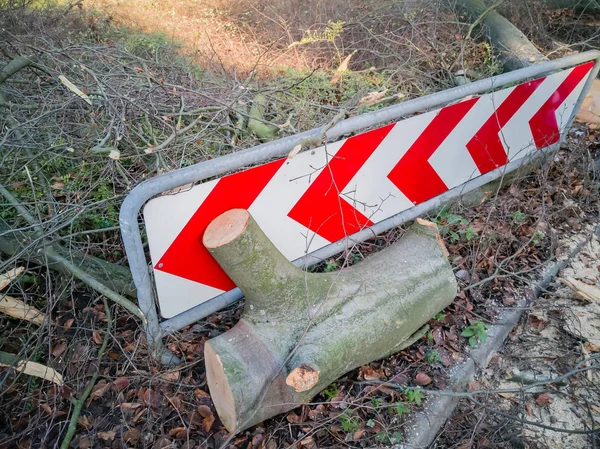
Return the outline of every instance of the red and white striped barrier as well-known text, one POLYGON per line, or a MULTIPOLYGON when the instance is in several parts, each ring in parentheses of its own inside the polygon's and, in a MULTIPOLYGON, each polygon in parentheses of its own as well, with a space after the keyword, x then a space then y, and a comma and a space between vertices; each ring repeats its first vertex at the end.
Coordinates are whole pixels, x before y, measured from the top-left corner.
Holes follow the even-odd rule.
POLYGON ((466 98, 459 102, 299 154, 291 159, 284 158, 195 186, 187 191, 160 196, 149 201, 143 211, 161 313, 164 318, 172 317, 235 287, 233 283, 203 246, 201 240, 205 228, 216 216, 232 208, 248 209, 265 233, 289 260, 294 260, 439 195, 470 180, 555 143, 566 126, 594 63, 589 62, 569 69, 478 97, 466 98))

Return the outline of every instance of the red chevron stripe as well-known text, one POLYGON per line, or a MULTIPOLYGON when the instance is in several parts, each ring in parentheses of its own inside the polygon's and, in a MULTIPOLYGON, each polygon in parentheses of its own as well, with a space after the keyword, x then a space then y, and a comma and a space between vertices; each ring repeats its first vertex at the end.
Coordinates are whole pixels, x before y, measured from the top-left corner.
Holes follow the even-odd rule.
POLYGON ((340 197, 340 194, 392 129, 393 124, 349 138, 332 158, 327 165, 288 214, 289 217, 331 242, 342 239, 372 224, 369 219, 340 197))
POLYGON ((203 233, 210 222, 223 212, 235 208, 248 209, 284 162, 285 158, 241 172, 221 178, 210 193, 167 250, 156 265, 155 269, 226 291, 235 288, 235 285, 202 244, 203 233))
POLYGON ((560 132, 556 117, 557 109, 589 72, 592 68, 595 62, 590 62, 574 67, 569 74, 550 98, 544 104, 529 121, 530 128, 532 132, 536 146, 539 149, 549 146, 559 141, 560 137, 560 132))
POLYGON ((504 101, 498 106, 493 114, 475 134, 473 138, 467 143, 467 148, 479 170, 481 174, 486 173, 506 164, 507 162, 507 154, 501 140, 500 132, 506 124, 532 95, 545 78, 541 78, 533 81, 516 86, 504 101))
POLYGON ((388 175, 390 180, 407 198, 415 204, 421 203, 448 190, 447 186, 429 163, 428 160, 459 123, 478 100, 480 98, 473 98, 456 104, 445 107, 440 111, 411 146, 406 153, 388 175))

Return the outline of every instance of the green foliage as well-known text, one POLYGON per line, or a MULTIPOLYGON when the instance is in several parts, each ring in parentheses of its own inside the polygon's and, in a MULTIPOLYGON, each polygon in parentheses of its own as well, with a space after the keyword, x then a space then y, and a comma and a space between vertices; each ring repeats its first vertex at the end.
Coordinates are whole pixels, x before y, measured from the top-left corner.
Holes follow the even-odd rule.
POLYGON ((437 314, 436 314, 434 318, 435 320, 440 321, 444 320, 447 315, 445 313, 441 312, 437 314))
POLYGON ((344 21, 332 21, 330 20, 323 31, 307 30, 299 41, 292 42, 288 47, 289 48, 302 45, 321 42, 328 42, 332 44, 337 52, 338 62, 341 62, 341 55, 335 41, 343 32, 344 21))
POLYGON ((323 271, 328 272, 332 272, 338 269, 339 267, 337 261, 336 261, 333 259, 329 259, 326 263, 325 270, 323 271))
POLYGON ((515 212, 512 217, 513 222, 518 223, 523 221, 527 216, 521 211, 519 210, 515 212))
POLYGON ((433 221, 438 225, 441 235, 448 236, 449 243, 455 243, 461 240, 469 241, 478 235, 478 234, 472 226, 466 227, 468 221, 463 216, 451 213, 449 207, 445 207, 433 221))
POLYGON ((173 47, 174 43, 170 42, 164 35, 156 33, 152 34, 138 33, 128 33, 123 41, 123 44, 128 51, 137 56, 144 58, 153 58, 161 48, 173 47))
POLYGON ((89 214, 89 218, 91 219, 93 227, 92 229, 100 229, 117 226, 119 222, 119 215, 117 207, 115 205, 114 194, 107 184, 101 184, 93 195, 95 201, 103 201, 104 203, 102 208, 97 209, 89 214))
POLYGON ((373 398, 371 401, 371 403, 372 407, 377 408, 381 406, 382 404, 382 400, 379 398, 373 398))
POLYGON ((483 322, 479 320, 474 322, 468 326, 462 331, 461 336, 468 338, 468 342, 471 347, 476 347, 479 342, 485 343, 487 336, 486 330, 490 327, 483 322))
POLYGON ((422 393, 420 389, 412 388, 405 388, 404 393, 409 403, 415 403, 415 404, 420 406, 422 403, 422 393))
POLYGON ((395 431, 390 434, 390 433, 384 431, 376 435, 375 439, 385 445, 389 446, 400 443, 403 439, 403 433, 399 431, 395 431))
POLYGON ((339 86, 331 85, 331 72, 320 70, 312 72, 306 70, 286 69, 273 70, 273 76, 266 86, 275 92, 271 97, 271 104, 278 108, 275 112, 276 117, 271 117, 270 121, 277 123, 284 123, 289 119, 294 128, 298 130, 313 129, 316 123, 324 123, 323 112, 319 105, 338 107, 345 105, 352 101, 356 101, 356 97, 366 95, 368 92, 381 89, 381 80, 378 75, 370 72, 362 72, 358 73, 350 71, 344 72, 339 86))
POLYGON ((432 364, 441 362, 442 358, 438 350, 437 349, 433 349, 429 351, 425 354, 425 359, 428 363, 432 364))
POLYGON ((339 416, 340 424, 343 431, 348 432, 355 432, 359 429, 360 423, 360 419, 355 416, 350 416, 345 412, 339 416))
POLYGON ((390 413, 394 413, 399 416, 410 413, 410 408, 403 402, 396 402, 390 409, 390 413))
POLYGON ((532 240, 535 245, 539 245, 544 238, 545 237, 545 233, 541 232, 543 231, 536 230, 533 235, 533 236, 532 240))
POLYGON ((325 389, 322 393, 328 402, 338 395, 339 391, 337 387, 337 385, 333 384, 326 389, 325 389))

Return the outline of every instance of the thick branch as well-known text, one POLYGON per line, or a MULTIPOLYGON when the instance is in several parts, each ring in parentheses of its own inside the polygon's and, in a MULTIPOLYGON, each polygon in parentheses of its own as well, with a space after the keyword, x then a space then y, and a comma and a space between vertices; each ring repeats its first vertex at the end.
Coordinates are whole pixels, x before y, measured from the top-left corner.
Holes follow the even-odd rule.
POLYGON ((526 67, 545 59, 544 55, 529 41, 525 35, 508 20, 492 8, 488 8, 482 0, 459 0, 458 4, 461 13, 466 15, 473 23, 480 23, 484 30, 488 39, 503 65, 506 70, 514 70, 526 67))

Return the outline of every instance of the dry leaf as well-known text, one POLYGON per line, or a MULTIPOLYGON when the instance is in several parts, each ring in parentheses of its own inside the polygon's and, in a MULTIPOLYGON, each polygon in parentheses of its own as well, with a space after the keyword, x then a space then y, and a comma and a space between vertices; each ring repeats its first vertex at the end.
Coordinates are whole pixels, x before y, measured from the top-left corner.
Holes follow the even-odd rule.
POLYGON ((504 398, 511 399, 515 398, 514 397, 514 394, 510 393, 500 392, 502 393, 498 393, 498 395, 504 398))
POLYGON ((54 358, 58 358, 59 357, 66 351, 67 347, 67 345, 66 340, 61 340, 53 346, 51 350, 51 354, 54 358))
POLYGON ((552 401, 552 399, 548 393, 543 393, 536 398, 536 404, 541 407, 547 406, 551 405, 552 401))
POLYGON ((134 410, 143 406, 142 405, 141 403, 123 402, 125 403, 121 403, 120 405, 123 410, 134 410))
POLYGON ((166 381, 169 381, 174 382, 179 380, 180 378, 180 371, 178 370, 174 370, 176 371, 171 371, 161 375, 160 378, 166 381))
POLYGON ((358 441, 362 439, 365 433, 365 429, 360 429, 356 431, 355 431, 353 435, 353 439, 354 441, 358 441))
POLYGON ((0 291, 1 291, 6 287, 24 271, 24 267, 18 267, 10 270, 5 273, 0 275, 0 291))
POLYGON ((198 413, 204 418, 206 418, 210 416, 213 416, 213 413, 209 406, 204 405, 200 405, 197 409, 198 413))
POLYGON ((594 344, 596 343, 590 342, 589 341, 584 343, 584 349, 589 352, 600 352, 600 345, 594 344))
POLYGON ((92 428, 92 424, 89 419, 87 415, 80 415, 77 420, 77 424, 78 424, 87 430, 91 429, 92 428))
POLYGON ((172 429, 168 432, 169 436, 174 437, 176 437, 181 431, 185 431, 186 429, 186 427, 177 427, 172 429))
POLYGON ((109 155, 108 155, 110 159, 115 160, 119 160, 120 158, 120 151, 113 149, 111 151, 110 149, 109 155))
POLYGON ((527 403, 525 406, 528 414, 528 416, 533 417, 534 415, 533 408, 531 404, 527 403))
POLYGON ((101 380, 93 387, 92 391, 90 395, 90 399, 92 400, 101 398, 110 388, 111 387, 111 383, 110 383, 105 380, 101 380))
POLYGON ((26 305, 23 301, 20 300, 7 295, 0 297, 0 312, 12 317, 22 319, 38 325, 42 324, 45 318, 45 314, 34 307, 26 305))
POLYGON ((25 374, 51 381, 60 386, 64 384, 62 375, 53 369, 44 365, 38 363, 25 360, 19 360, 15 355, 6 353, 0 351, 0 366, 12 367, 17 370, 25 374))
POLYGON ((205 418, 204 419, 202 423, 202 428, 205 433, 208 433, 213 424, 215 420, 214 414, 213 416, 211 413, 211 415, 205 418))
POLYGON ((152 447, 152 449, 165 449, 173 447, 173 445, 172 441, 168 438, 163 436, 164 437, 159 437, 152 447))
POLYGON ((135 446, 137 443, 141 435, 141 431, 137 428, 130 428, 132 429, 127 430, 123 435, 125 442, 131 444, 129 445, 135 446))
POLYGON ((111 431, 97 432, 97 436, 101 439, 107 441, 113 441, 116 435, 116 431, 112 430, 111 431))
POLYGON ((300 421, 300 416, 293 412, 291 412, 286 416, 286 420, 291 424, 298 424, 300 421))
POLYGON ((332 85, 336 85, 340 80, 342 76, 343 72, 347 71, 349 63, 352 57, 356 52, 357 51, 354 51, 344 59, 336 71, 330 82, 332 85))
POLYGON ((315 442, 314 441, 312 436, 308 436, 299 442, 299 445, 308 449, 317 449, 317 446, 315 442))
POLYGON ((68 89, 77 95, 90 105, 92 105, 92 103, 89 97, 78 88, 70 81, 64 76, 60 75, 58 78, 68 89))
POLYGON ((115 379, 114 384, 115 387, 117 391, 120 391, 124 389, 129 386, 129 382, 128 378, 123 377, 119 377, 115 379))
POLYGON ((365 106, 371 106, 377 104, 380 100, 384 98, 388 90, 384 89, 383 91, 379 92, 371 92, 369 93, 365 96, 361 98, 358 104, 358 107, 365 106))
POLYGON ((92 334, 92 339, 96 344, 101 345, 103 340, 103 339, 99 332, 95 331, 93 331, 92 334))
POLYGON ((593 83, 580 108, 576 115, 576 121, 587 124, 590 129, 600 129, 600 80, 596 79, 593 83))
POLYGON ((289 160, 290 159, 293 159, 301 150, 303 145, 299 144, 292 149, 288 155, 289 160))
POLYGON ((424 373, 418 373, 415 378, 415 384, 419 386, 422 386, 427 385, 432 382, 432 381, 431 377, 424 373))

